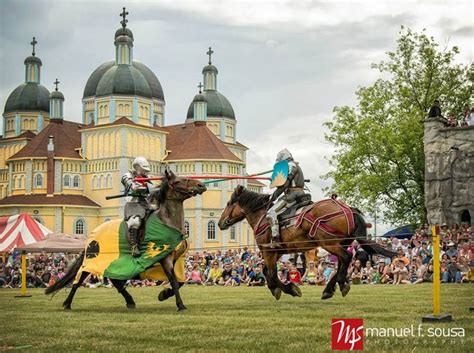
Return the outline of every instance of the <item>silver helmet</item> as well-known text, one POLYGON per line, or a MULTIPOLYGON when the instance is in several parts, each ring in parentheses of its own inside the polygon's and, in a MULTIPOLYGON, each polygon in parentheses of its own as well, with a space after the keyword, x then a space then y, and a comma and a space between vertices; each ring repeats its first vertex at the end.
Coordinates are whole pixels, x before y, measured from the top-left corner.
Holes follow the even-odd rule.
POLYGON ((282 150, 277 154, 277 156, 276 161, 278 162, 284 160, 289 160, 293 159, 292 154, 286 148, 282 150))
POLYGON ((136 157, 133 162, 132 165, 133 169, 139 174, 145 176, 150 172, 150 165, 146 158, 142 157, 136 157))

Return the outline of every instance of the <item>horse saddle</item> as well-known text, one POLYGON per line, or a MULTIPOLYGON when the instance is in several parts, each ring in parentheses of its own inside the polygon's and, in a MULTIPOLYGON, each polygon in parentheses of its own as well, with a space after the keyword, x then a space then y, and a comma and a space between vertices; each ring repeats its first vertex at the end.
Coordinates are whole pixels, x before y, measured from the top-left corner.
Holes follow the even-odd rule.
POLYGON ((278 221, 281 228, 285 228, 290 226, 295 222, 292 222, 297 216, 303 208, 313 203, 311 199, 311 194, 303 194, 296 197, 295 201, 287 207, 285 211, 278 215, 278 221))

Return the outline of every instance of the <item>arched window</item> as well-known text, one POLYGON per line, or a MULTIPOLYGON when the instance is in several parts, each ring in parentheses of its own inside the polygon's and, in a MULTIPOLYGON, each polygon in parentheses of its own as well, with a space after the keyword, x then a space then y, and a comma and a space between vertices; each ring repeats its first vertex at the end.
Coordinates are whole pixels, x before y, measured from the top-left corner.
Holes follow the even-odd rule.
POLYGON ((43 187, 43 175, 41 174, 36 174, 34 178, 34 186, 38 188, 41 187, 43 187))
POLYGON ((209 221, 207 225, 207 239, 210 240, 215 240, 216 238, 216 225, 215 221, 209 221))
POLYGON ((230 227, 230 240, 235 241, 236 239, 236 226, 234 225, 230 227))
POLYGON ((77 219, 74 224, 74 234, 85 234, 85 224, 84 220, 80 219, 77 219))
POLYGON ((188 221, 185 221, 184 224, 185 235, 189 236, 190 234, 190 225, 188 221))
POLYGON ((92 187, 93 189, 97 189, 98 187, 97 183, 98 179, 96 175, 94 175, 92 179, 92 187))
POLYGON ((106 188, 112 188, 112 178, 111 174, 107 174, 105 184, 106 182, 106 188))
POLYGON ((63 181, 63 185, 65 188, 69 188, 71 186, 71 182, 70 177, 69 175, 65 175, 63 181))
POLYGON ((73 187, 75 188, 79 188, 80 186, 80 177, 79 175, 75 175, 73 179, 73 187))
POLYGON ((104 188, 104 176, 102 175, 100 175, 98 179, 98 187, 99 189, 104 188))

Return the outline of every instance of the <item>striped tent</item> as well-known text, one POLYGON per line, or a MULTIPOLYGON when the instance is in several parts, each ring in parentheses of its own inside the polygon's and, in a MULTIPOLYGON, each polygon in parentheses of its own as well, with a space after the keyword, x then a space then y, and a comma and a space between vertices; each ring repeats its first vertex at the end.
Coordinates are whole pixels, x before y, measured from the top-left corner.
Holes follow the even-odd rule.
POLYGON ((7 252, 17 247, 34 243, 43 239, 45 235, 52 232, 39 223, 27 214, 23 213, 10 216, 0 216, 0 252, 7 252))

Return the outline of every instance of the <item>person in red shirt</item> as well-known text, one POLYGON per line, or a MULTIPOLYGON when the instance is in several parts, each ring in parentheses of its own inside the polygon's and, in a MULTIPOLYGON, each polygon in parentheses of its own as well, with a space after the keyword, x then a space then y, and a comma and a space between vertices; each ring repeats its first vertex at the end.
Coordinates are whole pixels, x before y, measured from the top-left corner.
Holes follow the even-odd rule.
POLYGON ((288 275, 289 281, 298 285, 301 285, 302 283, 301 273, 298 271, 295 265, 291 265, 290 270, 288 273, 288 275))

